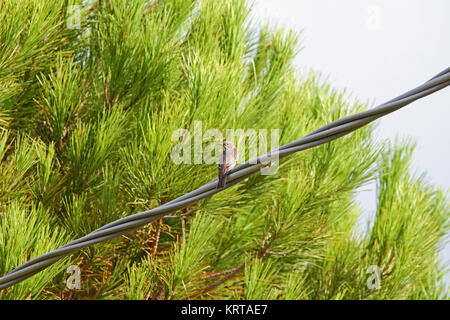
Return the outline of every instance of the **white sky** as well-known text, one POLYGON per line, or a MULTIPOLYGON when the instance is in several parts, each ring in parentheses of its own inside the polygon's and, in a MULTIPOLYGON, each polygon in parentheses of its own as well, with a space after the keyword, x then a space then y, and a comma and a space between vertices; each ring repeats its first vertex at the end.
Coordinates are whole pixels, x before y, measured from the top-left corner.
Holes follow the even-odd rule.
MULTIPOLYGON (((337 88, 345 88, 362 102, 368 102, 375 106, 387 101, 421 84, 450 65, 450 1, 445 0, 291 0, 254 0, 254 16, 263 21, 268 21, 303 32, 300 39, 303 49, 295 60, 295 64, 298 69, 307 70, 311 68, 322 73, 337 88)), ((411 137, 418 143, 414 155, 413 168, 419 172, 426 172, 429 181, 450 191, 450 137, 448 123, 450 119, 450 86, 429 96, 412 103, 404 108, 378 120, 376 132, 380 138, 411 137)), ((358 195, 358 200, 365 213, 365 218, 373 216, 375 209, 375 184, 370 184, 358 195)), ((450 267, 450 244, 441 250, 441 257, 450 267)), ((450 285, 450 272, 445 281, 450 285)))

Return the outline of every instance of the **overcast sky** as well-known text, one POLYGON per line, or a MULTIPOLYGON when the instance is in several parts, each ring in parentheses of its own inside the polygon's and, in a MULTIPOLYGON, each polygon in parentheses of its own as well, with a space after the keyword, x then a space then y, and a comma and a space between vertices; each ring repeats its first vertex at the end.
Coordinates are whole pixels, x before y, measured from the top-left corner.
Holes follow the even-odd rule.
MULTIPOLYGON (((326 76, 335 88, 345 88, 362 102, 368 102, 375 106, 387 101, 421 84, 450 65, 450 1, 445 0, 291 0, 254 0, 254 16, 260 19, 280 24, 298 31, 303 31, 300 39, 303 49, 295 60, 296 67, 300 70, 314 69, 326 76)), ((419 172, 426 172, 429 181, 450 191, 450 136, 449 132, 450 108, 450 88, 448 87, 427 97, 421 99, 377 121, 376 133, 380 138, 411 137, 418 143, 414 155, 413 168, 419 172)), ((364 218, 373 217, 375 210, 375 185, 371 184, 365 187, 358 197, 359 202, 364 210, 364 218)), ((450 244, 441 251, 441 257, 450 267, 450 244)), ((450 285, 450 273, 445 281, 450 285)))

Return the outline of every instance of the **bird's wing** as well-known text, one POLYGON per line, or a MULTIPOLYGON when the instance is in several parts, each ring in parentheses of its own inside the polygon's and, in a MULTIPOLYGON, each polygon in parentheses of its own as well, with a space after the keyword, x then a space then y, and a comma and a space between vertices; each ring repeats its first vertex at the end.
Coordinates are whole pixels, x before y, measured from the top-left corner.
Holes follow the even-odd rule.
POLYGON ((227 164, 225 160, 225 151, 224 153, 218 166, 218 183, 217 188, 220 189, 224 188, 226 183, 227 164))
POLYGON ((224 150, 220 160, 219 163, 218 170, 218 174, 219 178, 225 176, 227 171, 227 162, 228 162, 226 150, 224 150))
POLYGON ((218 170, 218 174, 219 178, 220 178, 226 175, 227 169, 227 165, 225 163, 221 163, 220 165, 219 163, 218 170))

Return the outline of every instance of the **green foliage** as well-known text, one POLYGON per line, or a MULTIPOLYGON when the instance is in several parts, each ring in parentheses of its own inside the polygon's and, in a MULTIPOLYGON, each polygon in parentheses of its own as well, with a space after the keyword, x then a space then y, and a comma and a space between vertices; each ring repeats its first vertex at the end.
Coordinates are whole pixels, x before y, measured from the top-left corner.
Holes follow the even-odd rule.
MULTIPOLYGON (((27 209, 23 208, 18 199, 8 203, 7 211, 3 213, 0 223, 1 232, 0 235, 0 253, 2 258, 0 261, 0 272, 13 269, 17 266, 26 262, 31 259, 55 249, 65 244, 68 239, 64 230, 58 227, 47 211, 41 207, 27 209)), ((10 289, 1 293, 0 297, 4 299, 31 299, 42 298, 45 286, 49 284, 57 272, 65 266, 67 259, 63 259, 38 274, 39 276, 28 279, 14 286, 10 289)))
MULTIPOLYGON (((175 163, 170 154, 178 142, 172 136, 179 128, 189 131, 192 145, 196 122, 201 121, 203 134, 216 127, 226 136, 226 129, 268 129, 279 129, 280 145, 296 140, 326 123, 368 108, 325 83, 318 74, 298 75, 291 64, 298 51, 299 36, 291 31, 256 24, 250 19, 251 7, 245 0, 83 1, 8 0, 0 2, 0 209, 0 276, 34 257, 57 248, 118 218, 159 206, 216 178, 217 164, 175 163), (74 29, 67 22, 71 5, 79 5, 80 25, 74 29)), ((255 175, 233 187, 154 222, 131 234, 81 250, 62 260, 29 279, 0 292, 2 299, 413 299, 449 298, 441 282, 445 272, 436 255, 450 229, 448 198, 443 191, 427 183, 425 177, 411 174, 412 142, 404 141, 376 143, 370 125, 342 138, 283 159, 275 175, 255 175), (367 234, 357 237, 357 220, 361 212, 354 200, 358 188, 375 179, 378 183, 377 215, 367 234), (68 265, 78 265, 81 270, 81 290, 66 288, 68 265), (371 265, 380 269, 380 287, 369 289, 371 265)), ((191 160, 199 153, 189 149, 191 160)), ((241 152, 248 161, 249 149, 241 152)))

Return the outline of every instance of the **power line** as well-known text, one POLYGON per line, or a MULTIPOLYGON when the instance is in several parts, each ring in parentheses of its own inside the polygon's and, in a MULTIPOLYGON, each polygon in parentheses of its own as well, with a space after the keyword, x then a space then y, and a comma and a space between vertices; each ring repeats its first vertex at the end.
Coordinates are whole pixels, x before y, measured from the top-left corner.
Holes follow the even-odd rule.
MULTIPOLYGON (((450 85, 450 67, 449 67, 418 87, 372 109, 338 119, 320 128, 300 139, 285 145, 264 155, 248 161, 236 167, 230 171, 225 188, 229 188, 252 175, 269 163, 273 157, 280 159, 288 156, 294 153, 326 143, 341 137, 358 129, 377 119, 395 111, 417 100, 442 89, 450 85)), ((102 227, 53 251, 32 259, 0 278, 0 290, 11 286, 28 278, 51 265, 60 259, 85 247, 117 237, 136 230, 149 223, 199 200, 213 195, 223 190, 216 190, 217 179, 214 179, 201 187, 156 208, 125 217, 109 223, 102 227)))

